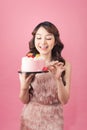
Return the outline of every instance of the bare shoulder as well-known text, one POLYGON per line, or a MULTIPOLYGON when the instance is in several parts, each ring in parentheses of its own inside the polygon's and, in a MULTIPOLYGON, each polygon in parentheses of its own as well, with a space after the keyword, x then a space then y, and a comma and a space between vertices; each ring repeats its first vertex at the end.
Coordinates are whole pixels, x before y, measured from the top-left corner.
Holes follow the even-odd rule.
POLYGON ((66 61, 65 62, 65 70, 66 74, 65 72, 65 77, 70 77, 71 75, 72 68, 70 62, 66 61))
POLYGON ((65 76, 64 76, 66 83, 68 87, 70 86, 71 76, 71 64, 67 61, 65 61, 65 76))
POLYGON ((71 69, 71 65, 70 62, 66 61, 65 62, 65 68, 67 69, 71 69))

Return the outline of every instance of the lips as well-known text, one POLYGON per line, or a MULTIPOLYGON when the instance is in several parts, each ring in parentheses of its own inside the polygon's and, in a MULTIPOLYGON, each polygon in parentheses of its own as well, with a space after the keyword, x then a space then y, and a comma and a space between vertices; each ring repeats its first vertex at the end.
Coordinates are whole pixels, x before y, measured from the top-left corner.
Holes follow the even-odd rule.
POLYGON ((47 46, 39 46, 39 48, 41 48, 43 50, 47 49, 49 47, 47 46))

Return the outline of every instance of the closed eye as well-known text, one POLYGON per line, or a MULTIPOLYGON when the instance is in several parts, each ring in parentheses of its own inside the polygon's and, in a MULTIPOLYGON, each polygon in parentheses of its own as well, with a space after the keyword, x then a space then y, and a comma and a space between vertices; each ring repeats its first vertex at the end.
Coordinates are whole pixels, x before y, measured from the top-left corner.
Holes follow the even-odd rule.
POLYGON ((52 38, 52 36, 46 36, 46 38, 45 36, 46 40, 51 40, 52 38))
POLYGON ((46 40, 51 40, 53 38, 46 38, 46 40))
POLYGON ((40 37, 36 37, 37 40, 40 40, 42 38, 40 37))

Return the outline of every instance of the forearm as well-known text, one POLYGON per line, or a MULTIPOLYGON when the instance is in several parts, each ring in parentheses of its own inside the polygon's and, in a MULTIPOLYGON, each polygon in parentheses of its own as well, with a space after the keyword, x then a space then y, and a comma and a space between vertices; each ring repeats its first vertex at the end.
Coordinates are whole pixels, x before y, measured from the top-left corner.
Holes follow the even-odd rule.
POLYGON ((26 75, 26 73, 21 74, 19 75, 20 83, 20 90, 19 97, 21 101, 25 104, 27 104, 28 103, 30 99, 29 90, 31 86, 30 85, 32 81, 33 78, 34 80, 35 75, 34 74, 30 74, 27 78, 26 75))
POLYGON ((57 85, 58 83, 57 87, 58 85, 58 97, 59 99, 62 104, 66 104, 68 102, 69 96, 69 92, 67 90, 67 86, 64 86, 61 78, 57 80, 57 85))
POLYGON ((27 104, 29 101, 29 89, 20 89, 19 97, 21 101, 25 104, 27 104))

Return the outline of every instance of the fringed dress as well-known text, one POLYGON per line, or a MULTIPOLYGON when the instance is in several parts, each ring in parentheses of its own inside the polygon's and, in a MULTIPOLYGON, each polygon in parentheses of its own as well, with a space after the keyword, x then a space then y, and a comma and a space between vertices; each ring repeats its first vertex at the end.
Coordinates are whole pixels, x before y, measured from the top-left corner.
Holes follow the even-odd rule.
POLYGON ((59 102, 58 95, 58 88, 54 75, 50 72, 46 73, 40 73, 35 75, 35 78, 33 82, 32 83, 33 92, 33 96, 31 96, 31 98, 28 104, 24 105, 24 107, 21 116, 21 126, 20 130, 63 130, 63 123, 64 125, 63 116, 63 109, 61 103, 59 102))

